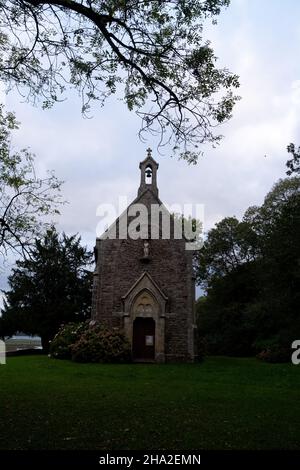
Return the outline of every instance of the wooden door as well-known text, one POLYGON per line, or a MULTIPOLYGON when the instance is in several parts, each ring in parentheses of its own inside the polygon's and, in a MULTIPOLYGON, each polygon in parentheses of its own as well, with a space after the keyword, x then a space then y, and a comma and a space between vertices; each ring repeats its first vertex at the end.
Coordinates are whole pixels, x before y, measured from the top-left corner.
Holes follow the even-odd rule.
POLYGON ((155 360, 155 321, 151 318, 146 318, 138 317, 134 320, 133 327, 133 359, 138 360, 155 360))

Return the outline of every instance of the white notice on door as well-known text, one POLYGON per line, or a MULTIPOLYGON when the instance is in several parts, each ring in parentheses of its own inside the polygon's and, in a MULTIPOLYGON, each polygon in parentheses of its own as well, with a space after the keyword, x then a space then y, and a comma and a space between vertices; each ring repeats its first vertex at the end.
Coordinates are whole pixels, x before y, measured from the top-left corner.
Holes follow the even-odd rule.
POLYGON ((154 341, 153 340, 153 336, 149 335, 148 335, 146 336, 145 337, 145 345, 148 346, 153 346, 154 341))

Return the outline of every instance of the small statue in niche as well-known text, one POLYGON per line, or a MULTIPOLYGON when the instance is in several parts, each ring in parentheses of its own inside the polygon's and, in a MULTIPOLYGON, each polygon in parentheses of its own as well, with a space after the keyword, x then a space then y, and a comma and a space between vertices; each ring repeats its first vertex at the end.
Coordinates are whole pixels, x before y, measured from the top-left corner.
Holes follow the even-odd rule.
POLYGON ((150 245, 148 241, 146 240, 145 240, 143 245, 144 251, 144 258, 149 258, 150 249, 150 245))

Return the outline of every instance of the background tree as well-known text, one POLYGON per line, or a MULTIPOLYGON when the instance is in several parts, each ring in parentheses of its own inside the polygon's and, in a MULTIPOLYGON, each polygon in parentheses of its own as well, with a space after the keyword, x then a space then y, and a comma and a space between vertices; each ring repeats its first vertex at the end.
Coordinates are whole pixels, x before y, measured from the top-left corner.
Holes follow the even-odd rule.
POLYGON ((43 349, 47 352, 49 342, 58 330, 60 325, 67 322, 84 320, 90 316, 91 304, 92 273, 87 269, 92 261, 92 254, 80 244, 80 237, 75 235, 70 237, 64 234, 60 237, 53 227, 50 231, 49 229, 43 239, 35 241, 35 245, 30 259, 17 261, 17 266, 9 277, 9 290, 5 292, 5 300, 0 321, 0 336, 7 336, 20 331, 41 336, 43 349))
POLYGON ((205 291, 206 295, 197 304, 199 336, 204 336, 209 351, 215 354, 248 355, 252 354, 251 345, 255 338, 255 332, 252 322, 248 317, 247 306, 257 297, 257 288, 255 263, 257 247, 257 237, 250 224, 244 221, 240 222, 234 217, 228 217, 217 223, 215 228, 211 229, 208 234, 203 247, 197 254, 195 266, 196 272, 196 279, 205 291))
POLYGON ((51 173, 45 178, 40 178, 36 176, 33 164, 34 158, 27 149, 23 149, 18 152, 13 152, 11 142, 11 132, 19 127, 13 113, 5 113, 2 105, 0 105, 0 253, 4 261, 9 250, 13 250, 19 254, 27 255, 35 239, 48 226, 47 217, 54 213, 59 213, 57 208, 62 201, 60 193, 61 182, 51 173))
POLYGON ((243 355, 253 354, 266 347, 289 349, 293 340, 300 336, 300 249, 298 240, 300 239, 300 177, 294 177, 278 181, 267 195, 261 207, 249 207, 240 223, 236 218, 225 218, 209 232, 203 248, 198 254, 196 267, 198 282, 205 290, 206 294, 197 305, 200 332, 205 338, 210 352, 220 354, 243 355))
POLYGON ((189 249, 194 248, 192 249, 196 251, 202 247, 203 243, 203 222, 195 218, 190 216, 190 215, 185 217, 184 214, 176 213, 171 213, 174 221, 174 229, 178 234, 180 236, 186 241, 186 247, 187 249, 187 244, 191 244, 190 245, 189 249))
POLYGON ((287 346, 300 336, 300 249, 299 245, 300 233, 300 178, 297 178, 298 182, 298 191, 290 193, 288 199, 282 203, 280 213, 276 215, 273 221, 272 230, 268 231, 262 242, 262 254, 260 275, 261 283, 261 293, 260 297, 261 303, 262 320, 261 329, 265 337, 276 338, 279 343, 287 346))
POLYGON ((257 247, 256 235, 251 226, 246 221, 240 222, 234 217, 228 217, 216 224, 216 227, 210 230, 204 243, 203 249, 197 252, 197 261, 196 259, 197 271, 196 273, 198 282, 204 289, 216 278, 222 277, 229 274, 235 269, 246 263, 254 260, 257 247))
POLYGON ((222 136, 215 134, 215 126, 230 118, 233 106, 238 98, 232 92, 239 86, 238 78, 227 70, 216 68, 216 58, 209 42, 203 39, 203 23, 208 18, 214 18, 220 14, 221 8, 229 5, 229 0, 104 0, 3 0, 0 7, 1 30, 0 37, 1 60, 0 65, 0 78, 23 92, 25 86, 29 98, 34 100, 40 95, 44 97, 43 106, 48 107, 63 98, 67 85, 78 88, 83 100, 83 111, 88 112, 90 100, 99 100, 103 104, 107 97, 115 93, 121 94, 129 110, 135 110, 141 120, 141 136, 146 129, 158 136, 161 147, 171 141, 173 145, 173 152, 178 152, 190 162, 196 162, 200 145, 206 142, 218 142, 222 136))
POLYGON ((292 159, 288 160, 286 164, 288 168, 287 175, 292 175, 293 173, 298 174, 300 174, 300 147, 296 150, 294 143, 290 143, 287 147, 287 151, 292 155, 292 159))

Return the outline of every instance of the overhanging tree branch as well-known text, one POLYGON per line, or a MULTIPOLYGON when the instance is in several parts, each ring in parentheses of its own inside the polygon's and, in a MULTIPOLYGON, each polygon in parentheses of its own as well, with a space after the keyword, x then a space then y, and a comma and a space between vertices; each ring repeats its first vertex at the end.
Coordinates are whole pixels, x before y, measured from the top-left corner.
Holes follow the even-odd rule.
POLYGON ((155 135, 160 134, 159 141, 162 147, 172 142, 173 150, 191 162, 195 162, 201 150, 200 146, 206 142, 217 143, 222 136, 215 134, 216 126, 229 119, 234 105, 238 98, 232 91, 238 87, 238 78, 227 70, 216 68, 216 59, 208 41, 202 41, 203 22, 210 16, 218 15, 222 7, 228 6, 229 0, 177 1, 153 0, 149 2, 128 0, 124 2, 113 0, 106 2, 99 0, 5 0, 0 7, 0 20, 11 35, 7 34, 2 40, 3 58, 0 62, 0 75, 9 85, 28 89, 28 99, 35 99, 39 96, 44 97, 43 107, 48 107, 62 99, 67 85, 77 88, 83 99, 83 111, 87 113, 91 100, 99 100, 103 103, 109 95, 123 93, 123 98, 129 109, 134 111, 142 118, 141 135, 147 130, 155 135))
POLYGON ((0 106, 0 251, 4 260, 10 250, 27 257, 34 242, 34 238, 40 235, 51 223, 48 218, 53 214, 58 213, 57 207, 63 202, 60 195, 61 182, 52 174, 43 179, 36 176, 33 164, 33 157, 26 149, 12 154, 10 147, 10 131, 18 127, 13 113, 3 113, 3 106, 0 106))

